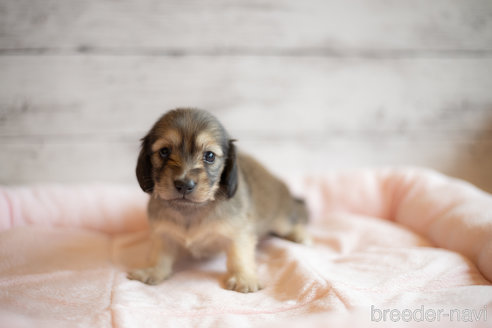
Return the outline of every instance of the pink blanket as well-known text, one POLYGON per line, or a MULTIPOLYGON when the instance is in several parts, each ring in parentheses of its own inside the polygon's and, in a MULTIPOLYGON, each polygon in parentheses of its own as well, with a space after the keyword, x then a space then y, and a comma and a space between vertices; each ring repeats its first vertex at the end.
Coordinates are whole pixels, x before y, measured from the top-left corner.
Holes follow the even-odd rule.
POLYGON ((326 174, 321 176, 288 179, 292 189, 307 198, 312 214, 311 231, 315 243, 311 248, 272 237, 260 244, 257 257, 260 277, 265 288, 258 293, 242 294, 224 289, 225 257, 205 261, 180 263, 174 275, 160 286, 149 286, 127 279, 125 271, 129 268, 145 265, 147 225, 145 218, 146 195, 135 187, 115 186, 75 186, 6 187, 0 190, 0 327, 242 327, 299 325, 304 326, 351 326, 399 322, 444 324, 457 323, 490 325, 492 318, 492 282, 492 197, 470 185, 430 171, 413 169, 386 169, 326 174))

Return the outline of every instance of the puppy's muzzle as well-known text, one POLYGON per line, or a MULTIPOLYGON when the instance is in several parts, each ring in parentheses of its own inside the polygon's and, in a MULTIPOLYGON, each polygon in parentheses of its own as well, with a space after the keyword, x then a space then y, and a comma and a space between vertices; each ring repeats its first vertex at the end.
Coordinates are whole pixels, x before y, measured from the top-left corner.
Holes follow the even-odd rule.
POLYGON ((181 180, 176 180, 174 181, 174 185, 179 194, 185 195, 190 194, 195 189, 196 183, 196 182, 190 179, 185 179, 181 180))

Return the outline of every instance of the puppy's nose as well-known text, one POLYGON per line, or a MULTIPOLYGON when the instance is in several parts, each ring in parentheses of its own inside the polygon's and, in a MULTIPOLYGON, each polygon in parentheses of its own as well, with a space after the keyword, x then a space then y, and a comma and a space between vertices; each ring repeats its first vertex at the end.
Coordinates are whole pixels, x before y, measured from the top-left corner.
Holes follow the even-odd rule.
POLYGON ((196 185, 196 182, 192 180, 186 179, 184 180, 175 180, 174 183, 176 190, 180 193, 184 195, 191 193, 194 189, 196 185))

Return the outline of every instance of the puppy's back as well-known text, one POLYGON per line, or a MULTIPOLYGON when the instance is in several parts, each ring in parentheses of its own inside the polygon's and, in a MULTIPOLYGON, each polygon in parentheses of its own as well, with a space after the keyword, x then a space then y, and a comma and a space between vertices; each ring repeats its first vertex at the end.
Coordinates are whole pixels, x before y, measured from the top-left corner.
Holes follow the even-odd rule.
POLYGON ((257 230, 260 235, 265 235, 269 233, 278 233, 277 228, 285 223, 286 225, 290 226, 296 223, 307 223, 307 212, 303 201, 292 196, 285 183, 271 173, 261 164, 252 157, 242 153, 238 153, 238 161, 239 171, 246 186, 242 186, 248 189, 247 193, 250 197, 253 216, 256 221, 257 230))

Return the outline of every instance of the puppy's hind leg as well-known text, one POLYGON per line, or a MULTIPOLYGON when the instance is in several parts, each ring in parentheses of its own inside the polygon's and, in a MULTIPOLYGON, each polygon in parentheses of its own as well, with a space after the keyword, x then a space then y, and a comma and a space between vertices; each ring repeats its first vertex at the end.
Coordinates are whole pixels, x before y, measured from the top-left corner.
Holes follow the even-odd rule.
POLYGON ((303 244, 307 246, 311 246, 312 244, 312 240, 306 229, 306 226, 303 224, 297 224, 293 226, 291 230, 284 238, 292 241, 298 243, 303 244))
POLYGON ((151 238, 151 243, 150 258, 152 265, 146 268, 134 270, 128 273, 127 277, 131 280, 137 280, 149 285, 156 285, 168 278, 171 274, 176 255, 176 246, 169 242, 165 242, 162 236, 154 233, 151 238))
POLYGON ((272 229, 273 233, 278 236, 297 243, 308 245, 312 245, 312 240, 306 229, 306 225, 308 221, 308 212, 304 200, 293 198, 292 205, 289 212, 275 220, 272 229))

